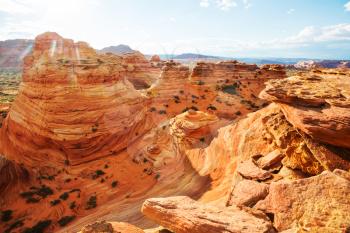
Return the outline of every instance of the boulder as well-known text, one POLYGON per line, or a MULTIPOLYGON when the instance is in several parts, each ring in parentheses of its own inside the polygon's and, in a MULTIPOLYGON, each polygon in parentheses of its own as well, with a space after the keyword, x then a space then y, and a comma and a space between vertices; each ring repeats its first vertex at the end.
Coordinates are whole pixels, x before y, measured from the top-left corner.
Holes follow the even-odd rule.
POLYGON ((159 198, 153 198, 145 201, 142 207, 142 211, 145 216, 176 233, 231 233, 266 233, 275 232, 270 221, 263 213, 250 211, 234 207, 221 208, 214 206, 197 202, 188 197, 182 196, 177 197, 159 198))
POLYGON ((307 229, 307 232, 344 232, 349 227, 350 221, 349 209, 350 205, 350 181, 348 172, 336 170, 334 173, 326 171, 319 175, 308 178, 291 181, 280 181, 271 183, 268 196, 263 200, 258 202, 255 207, 266 212, 274 215, 274 225, 277 230, 281 231, 296 227, 307 229))
POLYGON ((237 184, 234 188, 231 193, 227 204, 230 206, 232 205, 243 206, 247 206, 249 207, 254 205, 260 200, 264 199, 268 194, 268 190, 269 186, 268 185, 264 183, 260 183, 256 181, 247 180, 243 180, 237 184))

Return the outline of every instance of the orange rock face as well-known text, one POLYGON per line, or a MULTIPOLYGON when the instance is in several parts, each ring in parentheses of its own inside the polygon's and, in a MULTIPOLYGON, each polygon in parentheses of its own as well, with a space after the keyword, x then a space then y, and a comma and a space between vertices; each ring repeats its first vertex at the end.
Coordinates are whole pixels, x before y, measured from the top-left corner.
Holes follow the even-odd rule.
POLYGON ((176 232, 274 232, 273 227, 282 230, 303 228, 316 232, 347 229, 346 200, 350 165, 348 139, 349 89, 347 73, 318 71, 285 79, 286 73, 283 67, 270 65, 260 67, 232 61, 213 63, 199 62, 193 69, 175 62, 148 61, 138 52, 122 55, 98 54, 84 42, 75 43, 54 33, 46 33, 36 38, 32 53, 25 57, 23 79, 19 93, 0 129, 0 179, 1 213, 12 214, 11 219, 0 224, 0 231, 22 232, 40 226, 45 227, 44 232, 76 232, 80 230, 95 230, 100 227, 107 231, 138 232, 142 230, 122 222, 132 223, 143 229, 157 227, 140 212, 141 205, 147 198, 177 196, 189 196, 147 200, 143 206, 144 215, 176 232), (90 224, 104 218, 106 224, 90 224), (265 88, 260 96, 265 100, 259 100, 257 95, 265 88), (337 195, 333 200, 329 194, 333 192, 337 195), (314 218, 317 212, 321 213, 320 218, 314 218), (306 200, 312 200, 312 207, 306 200))
POLYGON ((310 232, 345 232, 349 225, 350 218, 348 214, 348 208, 350 204, 349 198, 345 198, 350 195, 350 186, 349 173, 337 169, 334 173, 327 171, 315 177, 293 181, 283 181, 275 182, 270 185, 269 194, 265 200, 259 202, 256 207, 270 213, 275 213, 274 226, 279 230, 286 230, 292 227, 296 227, 300 229, 309 229, 310 232))
POLYGON ((232 207, 224 210, 215 206, 207 205, 202 205, 187 197, 173 197, 169 198, 156 198, 147 200, 143 205, 142 212, 148 217, 154 220, 173 231, 179 233, 201 233, 205 232, 209 233, 226 232, 249 233, 273 233, 274 232, 272 225, 264 214, 258 212, 252 213, 232 207))
POLYGON ((149 128, 145 115, 147 111, 147 99, 134 89, 130 83, 125 79, 127 72, 123 67, 119 58, 101 55, 97 56, 94 50, 83 43, 73 43, 73 41, 64 39, 56 34, 49 33, 39 36, 35 41, 33 53, 25 58, 25 65, 22 84, 18 95, 7 118, 3 124, 1 133, 3 153, 9 158, 32 168, 45 166, 58 168, 68 165, 76 165, 115 153, 123 149, 136 138, 136 133, 141 133, 149 128))
POLYGON ((345 75, 336 75, 322 74, 320 75, 297 76, 282 80, 270 81, 267 87, 261 95, 262 98, 275 101, 281 104, 283 111, 289 122, 316 140, 329 144, 341 147, 345 147, 349 148, 350 134, 350 83, 350 79, 345 75))

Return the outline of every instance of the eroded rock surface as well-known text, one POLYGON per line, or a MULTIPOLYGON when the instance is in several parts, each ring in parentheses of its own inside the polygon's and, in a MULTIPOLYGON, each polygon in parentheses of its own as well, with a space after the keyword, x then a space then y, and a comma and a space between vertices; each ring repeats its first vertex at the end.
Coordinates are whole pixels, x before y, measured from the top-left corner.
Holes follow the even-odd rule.
POLYGON ((349 226, 350 218, 348 211, 350 204, 350 180, 334 173, 327 171, 314 177, 292 181, 280 181, 271 183, 268 195, 266 199, 257 203, 256 208, 260 209, 266 212, 274 214, 274 226, 280 231, 295 227, 306 230, 309 232, 344 232, 349 226))
POLYGON ((280 103, 285 116, 292 125, 301 130, 316 140, 325 143, 341 147, 350 148, 350 116, 350 81, 349 77, 341 75, 317 74, 319 75, 311 74, 310 75, 290 77, 282 80, 273 80, 269 81, 266 88, 260 95, 262 98, 280 103))
POLYGON ((142 208, 142 212, 149 218, 177 233, 201 233, 205 232, 210 233, 241 233, 245 232, 254 233, 263 233, 274 232, 272 225, 264 214, 257 212, 248 212, 235 207, 224 209, 209 205, 201 204, 187 197, 173 197, 169 198, 155 198, 146 200, 142 208))

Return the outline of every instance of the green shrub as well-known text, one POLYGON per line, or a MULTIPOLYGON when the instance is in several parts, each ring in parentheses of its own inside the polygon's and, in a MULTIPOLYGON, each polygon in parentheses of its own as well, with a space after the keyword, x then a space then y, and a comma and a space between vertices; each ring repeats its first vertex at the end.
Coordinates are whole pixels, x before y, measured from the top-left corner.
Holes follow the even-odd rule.
POLYGON ((11 224, 4 232, 5 233, 11 233, 13 229, 19 228, 20 227, 24 225, 23 222, 22 218, 21 220, 18 220, 11 224))
POLYGON ((12 215, 13 211, 11 210, 3 210, 5 211, 1 211, 1 221, 6 222, 12 219, 12 215))
POLYGON ((69 197, 69 193, 67 192, 65 192, 58 197, 63 200, 67 200, 69 197))
POLYGON ((50 202, 51 206, 54 206, 60 203, 61 201, 58 199, 54 199, 56 200, 53 200, 50 202))
POLYGON ((62 227, 67 225, 69 223, 75 219, 75 216, 66 216, 62 217, 62 218, 58 220, 58 224, 62 227))
POLYGON ((96 208, 97 204, 97 200, 96 196, 91 196, 87 202, 86 204, 87 204, 86 208, 87 210, 91 209, 96 208))
POLYGON ((76 206, 76 205, 75 201, 74 201, 70 203, 69 206, 70 209, 74 209, 76 206))
POLYGON ((101 170, 96 170, 94 174, 92 175, 92 179, 96 179, 105 174, 105 172, 101 170))
POLYGON ((207 110, 214 110, 214 111, 218 109, 214 106, 213 105, 209 105, 207 108, 207 110))
POLYGON ((118 181, 113 181, 111 184, 111 185, 113 188, 117 187, 118 183, 118 181))
POLYGON ((51 225, 52 221, 50 220, 43 220, 45 221, 41 221, 36 224, 36 225, 31 228, 27 228, 23 233, 44 233, 45 229, 49 227, 51 225))

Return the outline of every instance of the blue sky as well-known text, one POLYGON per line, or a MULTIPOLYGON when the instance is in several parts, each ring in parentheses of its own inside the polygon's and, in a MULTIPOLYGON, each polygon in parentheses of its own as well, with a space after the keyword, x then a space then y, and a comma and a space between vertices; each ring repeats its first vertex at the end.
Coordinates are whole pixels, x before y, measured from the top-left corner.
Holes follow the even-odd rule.
POLYGON ((171 53, 176 54, 187 52, 236 57, 290 57, 350 59, 350 0, 0 0, 0 40, 19 38, 33 38, 44 31, 55 31, 67 38, 86 41, 92 46, 99 49, 108 45, 126 44, 147 54, 160 54, 171 53))

